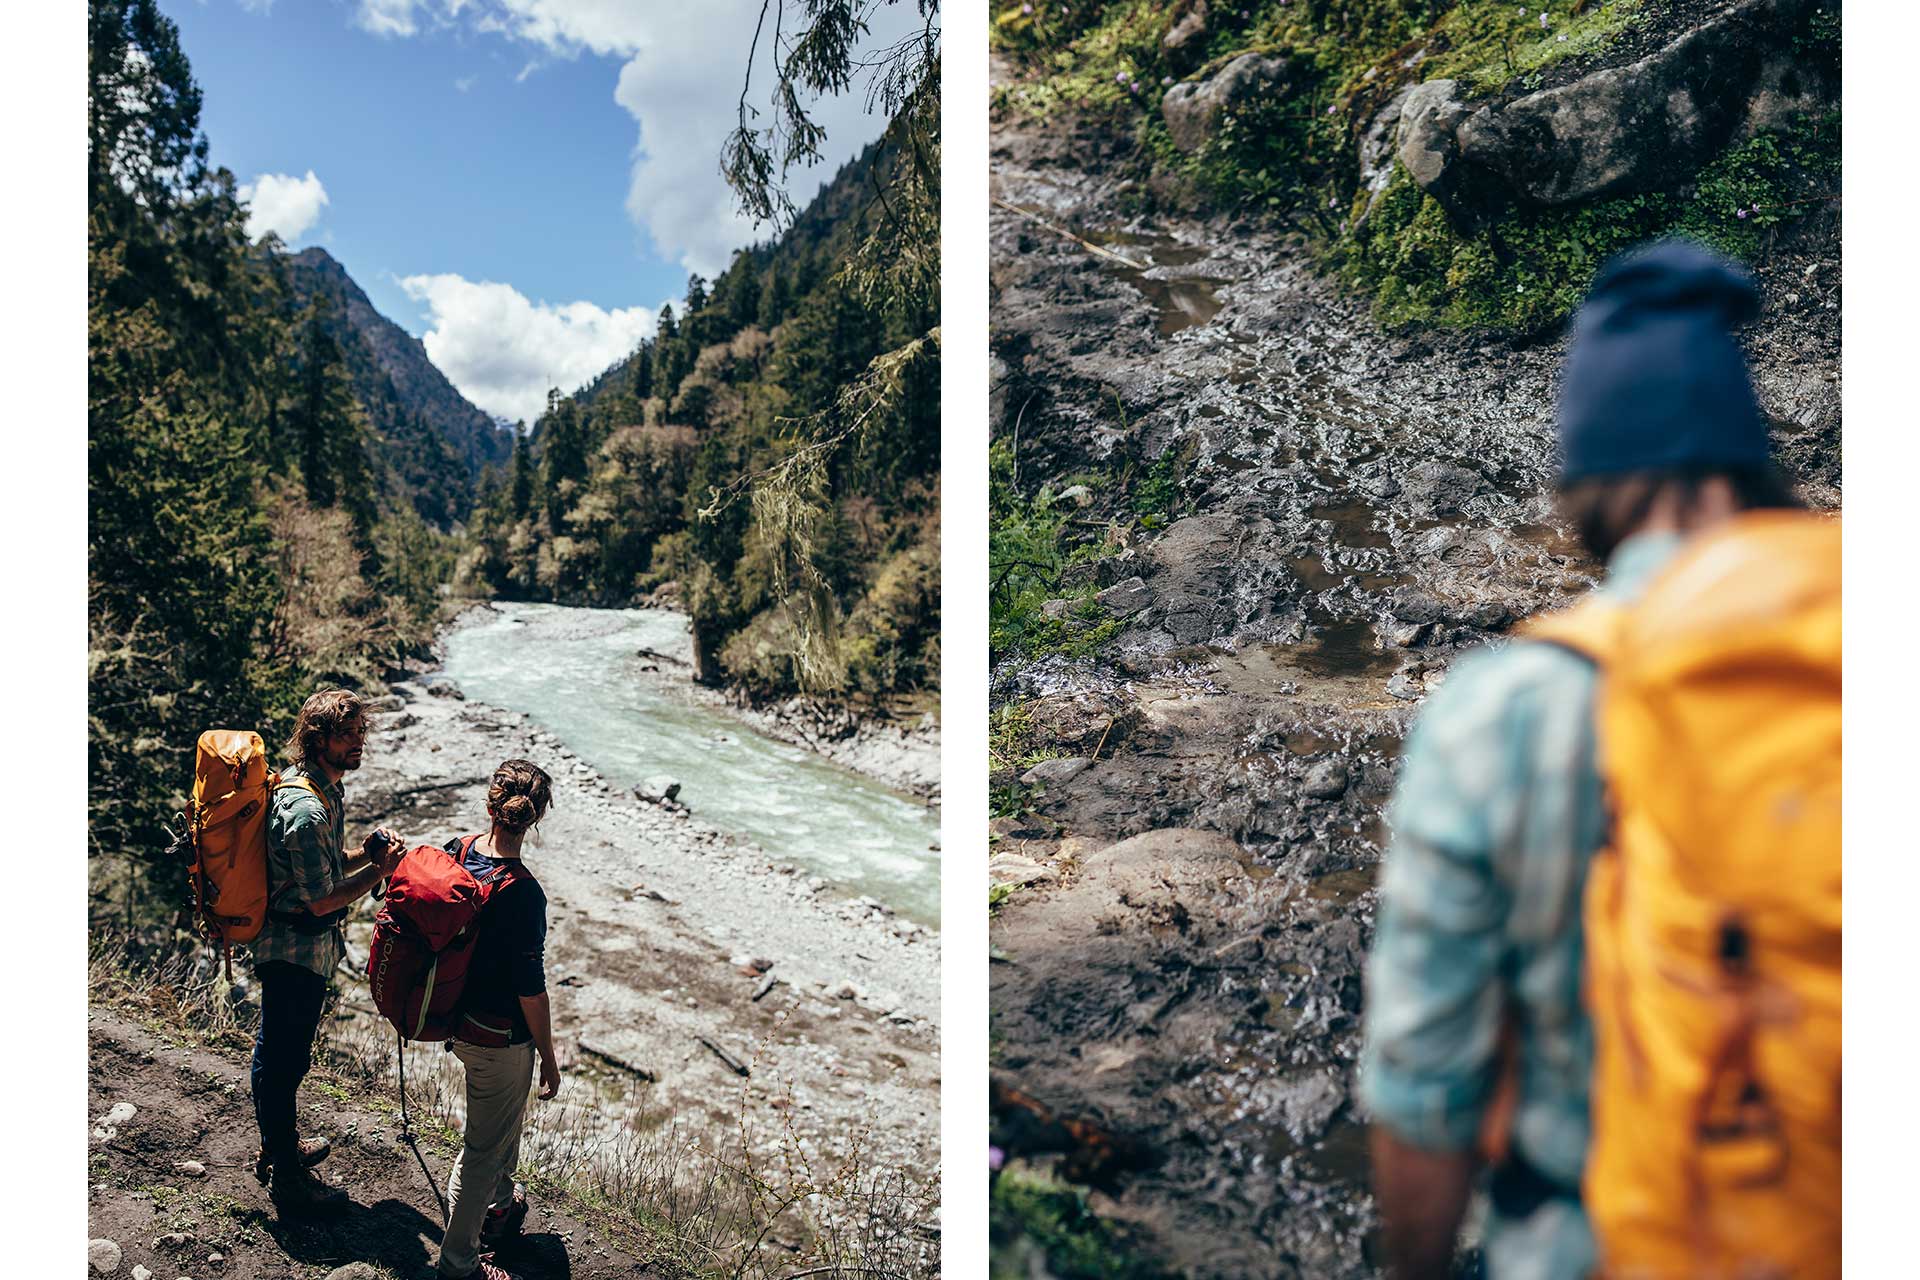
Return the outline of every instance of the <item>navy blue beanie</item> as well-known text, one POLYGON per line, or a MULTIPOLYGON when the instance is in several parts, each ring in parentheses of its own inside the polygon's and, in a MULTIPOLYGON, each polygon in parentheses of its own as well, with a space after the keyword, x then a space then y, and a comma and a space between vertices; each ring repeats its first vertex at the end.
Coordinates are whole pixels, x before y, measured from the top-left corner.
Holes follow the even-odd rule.
POLYGON ((1768 462, 1768 436, 1744 357, 1731 331, 1758 313, 1758 292, 1746 273, 1695 243, 1673 239, 1623 254, 1604 265, 1576 318, 1560 396, 1559 419, 1563 484, 1600 476, 1700 466, 1764 468, 1768 462))

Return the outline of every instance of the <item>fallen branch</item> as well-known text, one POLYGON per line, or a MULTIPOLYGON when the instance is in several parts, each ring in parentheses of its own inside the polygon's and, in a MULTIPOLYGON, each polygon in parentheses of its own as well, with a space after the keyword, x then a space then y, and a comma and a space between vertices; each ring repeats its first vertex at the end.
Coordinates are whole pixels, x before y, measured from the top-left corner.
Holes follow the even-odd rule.
POLYGON ((991 197, 992 203, 1073 241, 1090 251, 1118 262, 1131 269, 1142 270, 1151 264, 1141 263, 1088 240, 1048 220, 1032 210, 1025 209, 997 197, 991 197))
POLYGON ((724 1062, 731 1071, 742 1077, 748 1077, 750 1072, 747 1066, 711 1039, 703 1035, 698 1037, 699 1042, 709 1049, 724 1062))
POLYGON ((616 1068, 634 1075, 648 1082, 657 1082, 658 1077, 657 1073, 603 1048, 583 1040, 578 1043, 581 1052, 599 1059, 616 1068))

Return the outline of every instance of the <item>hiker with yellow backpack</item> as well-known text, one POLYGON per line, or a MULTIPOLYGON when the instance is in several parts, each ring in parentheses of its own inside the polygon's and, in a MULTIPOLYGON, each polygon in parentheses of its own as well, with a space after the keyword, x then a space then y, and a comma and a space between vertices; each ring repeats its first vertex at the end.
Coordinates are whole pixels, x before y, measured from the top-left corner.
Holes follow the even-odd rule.
POLYGON ((1733 330, 1757 312, 1756 290, 1741 271, 1695 245, 1667 241, 1605 266, 1575 322, 1560 401, 1561 510, 1608 572, 1604 586, 1572 609, 1527 623, 1514 644, 1459 660, 1410 735, 1394 800, 1368 991, 1360 1088, 1373 1122, 1374 1178, 1392 1274, 1411 1280, 1447 1276, 1472 1189, 1483 1183, 1490 1202, 1480 1241, 1489 1280, 1751 1280, 1840 1274, 1840 532, 1837 520, 1801 512, 1770 462, 1766 426, 1733 330))
POLYGON ((299 1216, 342 1208, 346 1194, 316 1178, 311 1168, 329 1153, 327 1138, 299 1136, 296 1125, 296 1093, 311 1065, 313 1047, 331 974, 345 951, 340 924, 352 903, 371 892, 397 863, 404 847, 389 830, 376 828, 351 855, 345 848, 343 776, 361 765, 366 731, 365 706, 352 691, 333 688, 308 697, 298 715, 287 749, 291 764, 277 775, 269 772, 260 736, 249 731, 215 730, 201 735, 190 827, 195 891, 208 932, 225 946, 251 942, 260 995, 260 1017, 251 1064, 251 1086, 262 1147, 255 1167, 281 1211, 299 1216))

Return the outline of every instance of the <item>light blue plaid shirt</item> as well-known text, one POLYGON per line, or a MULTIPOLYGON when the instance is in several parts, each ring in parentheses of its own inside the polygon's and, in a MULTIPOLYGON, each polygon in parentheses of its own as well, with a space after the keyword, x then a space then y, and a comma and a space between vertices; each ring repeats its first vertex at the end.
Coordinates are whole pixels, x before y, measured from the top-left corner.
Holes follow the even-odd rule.
MULTIPOLYGON (((1410 736, 1389 813, 1392 841, 1383 869, 1377 929, 1369 964, 1360 1096, 1374 1120, 1414 1146, 1451 1152, 1474 1145, 1495 1080, 1499 1037, 1509 1005, 1519 1014, 1520 1095, 1511 1141, 1539 1171, 1569 1187, 1580 1182, 1587 1144, 1592 1032, 1582 1001, 1582 893, 1587 866, 1605 836, 1606 818, 1594 754, 1595 671, 1589 662, 1558 646, 1522 641, 1461 658, 1429 700, 1410 736)), ((1580 1280, 1593 1268, 1593 1247, 1583 1210, 1572 1200, 1554 1199, 1520 1222, 1490 1214, 1482 1239, 1490 1280, 1580 1280)), ((1640 535, 1617 548, 1602 591, 1621 598, 1636 594, 1681 544, 1678 535, 1640 535)))
MULTIPOLYGON (((344 787, 318 772, 306 773, 295 765, 282 771, 282 778, 306 776, 327 798, 326 805, 302 787, 278 787, 271 796, 267 826, 269 906, 273 911, 295 911, 336 891, 346 878, 344 844, 344 787)), ((269 917, 253 946, 253 962, 277 960, 303 965, 327 978, 344 953, 344 935, 338 926, 316 934, 303 934, 269 917)))

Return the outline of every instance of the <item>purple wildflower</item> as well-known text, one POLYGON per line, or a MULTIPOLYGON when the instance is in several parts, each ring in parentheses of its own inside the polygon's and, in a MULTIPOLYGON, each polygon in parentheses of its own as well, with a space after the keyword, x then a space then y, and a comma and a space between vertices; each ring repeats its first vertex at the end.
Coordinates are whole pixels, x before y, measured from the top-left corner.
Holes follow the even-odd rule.
POLYGON ((1021 11, 1023 15, 1031 15, 1033 12, 1033 7, 1031 3, 1023 3, 1021 11))
POLYGON ((1163 77, 1161 84, 1164 86, 1171 86, 1174 82, 1174 78, 1169 75, 1163 77))
POLYGON ((1749 210, 1743 207, 1736 210, 1736 216, 1738 219, 1745 220, 1749 217, 1749 210))
POLYGON ((1130 77, 1128 71, 1121 70, 1116 73, 1116 83, 1125 84, 1130 77))
POLYGON ((1549 15, 1544 11, 1539 14, 1539 25, 1543 31, 1549 29, 1550 23, 1549 15))
POLYGON ((1337 110, 1337 104, 1329 104, 1326 114, 1331 115, 1335 114, 1337 110))
POLYGON ((1003 1167, 1005 1160, 1005 1152, 997 1146, 989 1146, 989 1166, 991 1171, 997 1172, 1003 1167))

